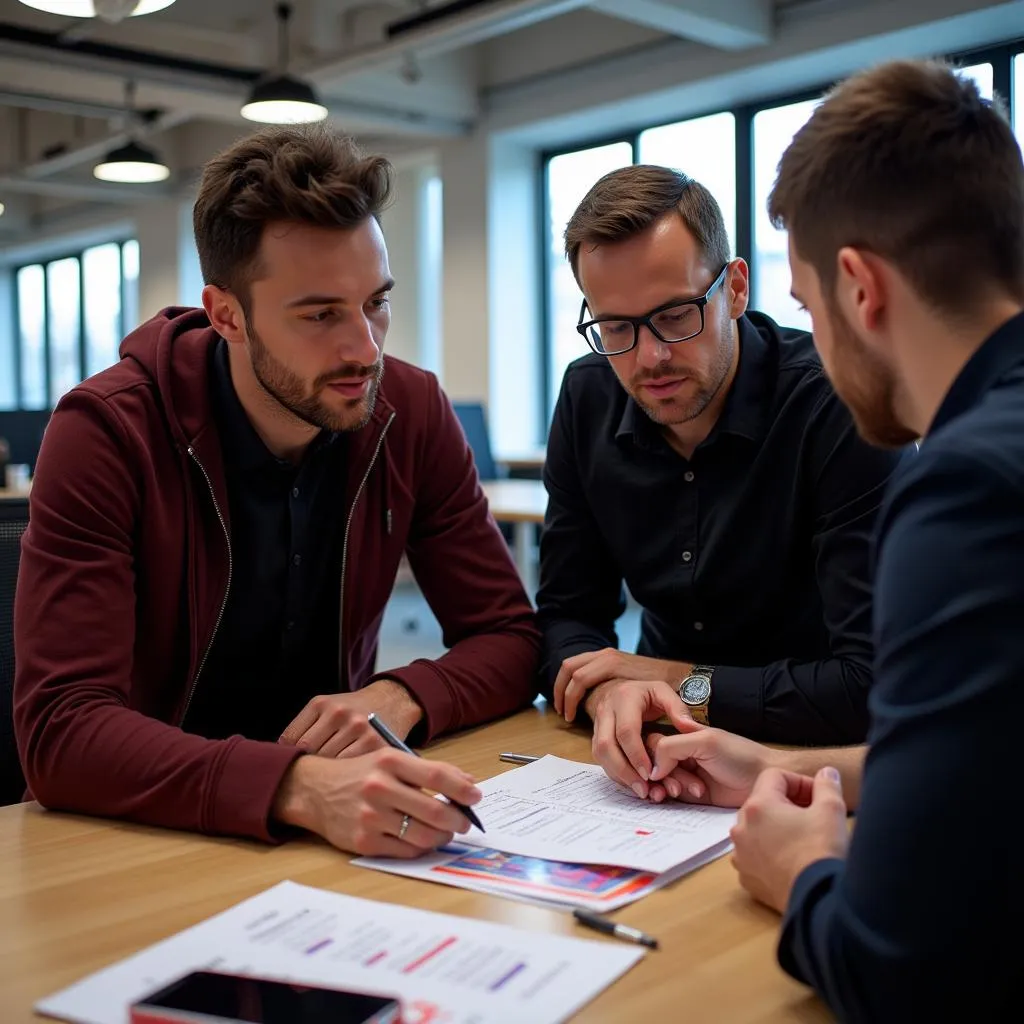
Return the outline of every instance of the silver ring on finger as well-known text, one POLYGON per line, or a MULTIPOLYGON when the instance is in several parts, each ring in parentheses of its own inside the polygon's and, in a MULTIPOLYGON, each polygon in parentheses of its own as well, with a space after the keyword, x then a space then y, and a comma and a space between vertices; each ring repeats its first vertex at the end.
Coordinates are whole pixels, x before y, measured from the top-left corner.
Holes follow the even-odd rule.
POLYGON ((406 834, 409 828, 411 822, 411 818, 409 814, 404 814, 398 834, 398 840, 404 840, 406 834))

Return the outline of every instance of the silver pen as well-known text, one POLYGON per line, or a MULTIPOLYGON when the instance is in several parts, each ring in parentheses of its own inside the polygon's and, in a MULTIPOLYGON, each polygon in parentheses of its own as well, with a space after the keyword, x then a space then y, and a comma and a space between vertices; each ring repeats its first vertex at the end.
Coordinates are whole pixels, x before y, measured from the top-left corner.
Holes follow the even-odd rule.
POLYGON ((528 755, 508 752, 504 752, 499 754, 499 760, 508 763, 524 765, 539 760, 540 757, 528 755))

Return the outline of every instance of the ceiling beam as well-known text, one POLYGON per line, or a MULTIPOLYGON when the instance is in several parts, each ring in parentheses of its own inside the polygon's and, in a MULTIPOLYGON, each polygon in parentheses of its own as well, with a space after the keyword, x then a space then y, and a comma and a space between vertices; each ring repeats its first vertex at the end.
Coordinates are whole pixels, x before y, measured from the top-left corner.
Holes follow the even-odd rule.
POLYGON ((135 186, 123 187, 85 180, 77 181, 33 179, 17 173, 0 174, 0 191, 18 194, 33 195, 58 198, 119 203, 144 202, 167 198, 175 193, 164 186, 135 186))
MULTIPOLYGON (((238 112, 252 84, 258 80, 263 71, 253 68, 246 69, 106 45, 67 47, 56 42, 53 34, 26 30, 0 23, 0 57, 10 57, 9 65, 28 61, 35 70, 41 62, 50 67, 73 70, 86 74, 132 79, 167 92, 169 101, 160 106, 175 107, 178 123, 196 116, 214 117, 236 124, 247 124, 238 112)), ((323 88, 323 100, 339 123, 365 124, 369 130, 426 136, 457 137, 469 130, 469 120, 440 103, 416 106, 393 105, 370 96, 331 96, 331 88, 323 88)), ((10 81, 2 83, 13 89, 10 81)))
POLYGON ((590 0, 590 7, 605 14, 721 49, 740 50, 769 43, 773 37, 773 0, 657 0, 590 0))
POLYGON ((411 54, 420 59, 449 53, 586 6, 588 0, 494 0, 456 13, 434 18, 427 23, 401 32, 388 41, 362 47, 352 52, 296 70, 327 88, 332 84, 367 71, 377 71, 398 65, 411 54))

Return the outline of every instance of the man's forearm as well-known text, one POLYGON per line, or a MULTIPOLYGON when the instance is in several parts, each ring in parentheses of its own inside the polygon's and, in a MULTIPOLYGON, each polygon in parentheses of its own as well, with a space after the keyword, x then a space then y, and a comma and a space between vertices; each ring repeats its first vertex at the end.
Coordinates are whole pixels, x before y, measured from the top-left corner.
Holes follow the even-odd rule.
POLYGON ((388 678, 380 678, 369 684, 364 690, 368 693, 373 693, 381 701, 379 714, 402 738, 407 737, 412 730, 423 718, 423 709, 405 686, 395 680, 388 678))
POLYGON ((867 745, 848 747, 835 747, 773 751, 773 763, 782 768, 801 775, 814 776, 821 767, 831 766, 839 770, 844 796, 848 810, 855 811, 859 802, 860 787, 867 745))

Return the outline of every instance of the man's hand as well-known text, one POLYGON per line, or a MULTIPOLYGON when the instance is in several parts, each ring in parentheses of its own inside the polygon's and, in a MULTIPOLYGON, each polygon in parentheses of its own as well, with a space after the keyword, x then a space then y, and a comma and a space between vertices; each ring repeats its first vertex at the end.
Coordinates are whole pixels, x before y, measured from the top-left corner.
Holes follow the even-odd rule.
POLYGON ((553 695, 555 710, 569 722, 573 721, 579 706, 591 689, 605 682, 630 680, 647 682, 658 681, 676 685, 689 674, 692 666, 686 663, 651 658, 607 648, 599 651, 586 652, 567 659, 562 664, 555 681, 553 695))
POLYGON ((677 799, 723 807, 740 807, 749 796, 759 775, 766 769, 778 763, 776 752, 753 741, 725 731, 700 725, 692 720, 675 724, 680 735, 650 734, 646 742, 653 761, 653 769, 650 774, 652 792, 659 782, 669 796, 677 799), (699 785, 696 792, 691 788, 695 779, 699 785))
POLYGON ((683 728, 692 721, 675 690, 665 682, 656 681, 627 680, 603 684, 593 695, 588 706, 594 722, 592 749, 595 759, 613 780, 632 789, 639 798, 646 798, 650 792, 648 784, 652 765, 643 737, 643 725, 667 715, 677 728, 683 728))
POLYGON ((306 753, 329 757, 352 757, 382 748, 385 743, 367 722, 370 712, 378 714, 396 735, 404 739, 422 716, 422 709, 403 686, 390 680, 379 680, 355 692, 321 695, 313 698, 285 730, 278 742, 298 747, 306 753))
POLYGON ((429 796, 421 790, 431 790, 470 806, 482 799, 470 776, 451 765, 422 759, 390 748, 342 760, 305 756, 296 760, 283 779, 271 812, 275 820, 315 832, 339 849, 369 856, 388 856, 410 859, 450 842, 455 832, 466 832, 471 825, 462 813, 449 804, 429 796), (409 824, 401 838, 404 815, 409 815, 409 824))
POLYGON ((845 856, 848 844, 846 809, 838 772, 833 767, 824 767, 812 778, 771 767, 760 775, 749 798, 743 805, 731 833, 735 848, 733 863, 739 874, 740 884, 756 899, 781 913, 785 909, 793 884, 804 868, 821 859, 845 856))

